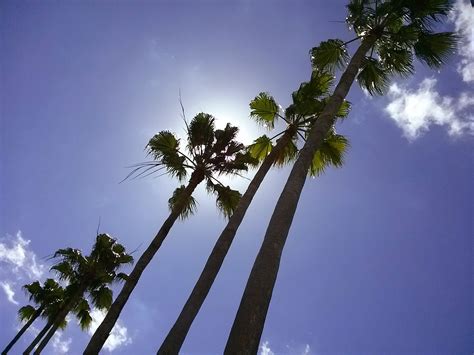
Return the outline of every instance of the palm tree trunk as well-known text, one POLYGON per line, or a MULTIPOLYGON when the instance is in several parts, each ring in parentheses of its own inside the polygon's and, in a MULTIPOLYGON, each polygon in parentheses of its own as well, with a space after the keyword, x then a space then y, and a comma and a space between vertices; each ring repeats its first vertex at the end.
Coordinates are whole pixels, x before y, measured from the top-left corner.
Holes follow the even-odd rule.
POLYGON ((55 333, 68 314, 76 305, 80 299, 84 294, 87 287, 87 283, 82 282, 79 286, 77 291, 70 299, 65 306, 61 308, 61 309, 54 318, 49 329, 47 333, 38 346, 34 352, 35 355, 40 354, 41 352, 48 343, 55 333))
POLYGON ((25 351, 24 350, 23 355, 28 355, 33 351, 36 346, 41 340, 48 331, 53 325, 54 320, 48 320, 47 324, 46 324, 40 332, 35 338, 25 351))
POLYGON ((256 354, 260 340, 278 271, 281 256, 305 181, 314 153, 319 148, 334 122, 335 116, 357 75, 367 52, 374 44, 377 38, 373 35, 369 35, 364 39, 352 58, 321 115, 311 130, 306 143, 300 152, 274 210, 262 244, 253 266, 225 348, 225 354, 256 354))
MULTIPOLYGON (((83 354, 98 354, 108 337, 120 314, 143 272, 161 246, 164 240, 168 234, 171 228, 179 216, 182 209, 182 204, 178 204, 176 208, 172 211, 148 247, 140 257, 127 279, 123 287, 102 322, 93 335, 86 348, 83 354)), ((186 200, 193 192, 198 185, 203 181, 204 177, 203 173, 199 171, 194 171, 183 193, 183 200, 186 200)))
POLYGON ((218 239, 194 288, 176 321, 158 351, 158 355, 178 354, 180 349, 191 326, 211 288, 214 282, 232 243, 236 233, 254 196, 269 170, 274 163, 275 159, 292 138, 291 132, 286 131, 284 135, 278 140, 276 145, 262 163, 239 202, 235 210, 218 239))
POLYGON ((35 312, 31 318, 28 321, 18 332, 12 340, 5 348, 2 352, 1 355, 6 355, 8 352, 13 346, 20 338, 25 332, 42 313, 44 309, 44 306, 40 306, 35 312))

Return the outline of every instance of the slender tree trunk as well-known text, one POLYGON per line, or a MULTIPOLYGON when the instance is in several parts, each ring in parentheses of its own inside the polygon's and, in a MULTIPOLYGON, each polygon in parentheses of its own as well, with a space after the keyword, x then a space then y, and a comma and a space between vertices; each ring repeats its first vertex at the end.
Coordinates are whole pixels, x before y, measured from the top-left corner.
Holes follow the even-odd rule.
POLYGON ((369 35, 364 39, 352 58, 321 115, 311 130, 306 143, 300 152, 278 201, 269 224, 262 244, 253 266, 225 348, 225 354, 257 354, 259 344, 279 267, 282 252, 297 206, 314 153, 319 148, 334 122, 336 114, 356 77, 368 50, 372 47, 376 40, 375 35, 369 35))
POLYGON ((211 288, 223 263, 225 257, 232 243, 238 229, 252 200, 264 178, 282 149, 286 146, 291 139, 292 133, 287 131, 277 142, 275 146, 262 163, 239 202, 235 210, 218 239, 193 290, 175 323, 162 344, 158 351, 158 355, 178 354, 180 349, 191 326, 211 288))
MULTIPOLYGON (((140 257, 127 279, 123 287, 102 322, 93 335, 84 351, 84 354, 98 354, 108 337, 120 314, 143 272, 161 246, 164 240, 168 234, 171 228, 179 216, 183 205, 178 203, 178 206, 170 214, 148 247, 140 257)), ((183 200, 190 196, 198 185, 203 181, 204 177, 203 173, 198 171, 194 171, 183 193, 183 200)))
POLYGON ((41 340, 48 331, 53 325, 54 320, 48 320, 47 324, 46 324, 40 332, 35 338, 25 351, 23 353, 24 355, 28 355, 33 351, 36 346, 41 340))
POLYGON ((8 352, 13 346, 20 338, 25 332, 42 313, 44 309, 44 306, 40 306, 35 312, 31 318, 28 321, 19 331, 9 344, 4 349, 1 354, 6 355, 8 352))
POLYGON ((73 309, 84 294, 87 288, 87 283, 82 282, 79 286, 77 291, 64 306, 59 311, 52 322, 51 326, 42 340, 34 352, 35 355, 40 354, 41 352, 51 339, 55 333, 70 311, 73 309))

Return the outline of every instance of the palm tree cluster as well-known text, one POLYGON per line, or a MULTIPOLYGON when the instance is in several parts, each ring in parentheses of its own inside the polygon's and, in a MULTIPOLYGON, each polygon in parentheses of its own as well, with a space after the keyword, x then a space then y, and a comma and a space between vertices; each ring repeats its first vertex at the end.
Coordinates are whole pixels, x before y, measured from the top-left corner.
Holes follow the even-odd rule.
POLYGON ((58 281, 50 278, 44 281, 43 285, 38 281, 25 285, 24 289, 29 295, 29 299, 34 305, 29 304, 20 308, 18 312, 20 320, 26 322, 9 344, 3 349, 2 354, 6 354, 34 322, 41 316, 47 321, 43 328, 24 352, 24 354, 34 353, 39 354, 49 342, 58 329, 64 329, 67 325, 67 317, 71 312, 75 316, 82 330, 86 330, 91 326, 92 318, 90 314, 92 307, 101 310, 108 310, 112 304, 113 294, 110 285, 115 282, 127 279, 127 274, 119 271, 122 266, 133 263, 133 257, 125 251, 125 247, 107 234, 98 234, 90 255, 83 255, 80 250, 71 248, 60 249, 55 252, 52 258, 58 261, 50 269, 56 273, 58 281))
POLYGON ((158 350, 158 354, 178 354, 189 330, 215 280, 248 208, 265 177, 273 166, 291 165, 291 171, 275 207, 262 244, 252 268, 225 349, 225 354, 256 354, 265 322, 284 247, 307 176, 318 176, 329 167, 342 167, 349 140, 336 132, 336 123, 348 117, 351 106, 346 99, 354 80, 371 95, 384 95, 393 77, 409 77, 415 70, 415 59, 432 68, 439 68, 454 50, 458 38, 451 32, 436 32, 436 25, 448 15, 453 4, 448 0, 349 0, 346 22, 356 35, 352 40, 328 39, 310 50, 311 77, 291 94, 292 103, 284 110, 269 93, 261 92, 250 103, 250 117, 270 131, 280 125, 281 129, 271 136, 265 135, 256 138, 252 144, 245 146, 236 140, 238 128, 228 123, 223 129, 217 129, 213 115, 201 112, 187 122, 183 114, 186 131, 184 142, 169 131, 161 131, 151 138, 146 147, 150 161, 135 165, 127 178, 165 173, 181 182, 168 201, 170 213, 133 268, 129 276, 116 272, 121 265, 133 261, 121 246, 107 236, 99 235, 90 257, 85 257, 76 249, 61 249, 54 255, 61 260, 53 268, 68 285, 63 287, 53 280, 47 280, 42 287, 38 282, 25 286, 35 306, 28 305, 20 309, 20 318, 27 322, 3 353, 8 351, 14 343, 39 316, 48 320, 46 326, 28 349, 27 354, 42 339, 35 353, 40 352, 57 329, 65 326, 66 315, 72 311, 85 329, 90 323, 90 300, 95 307, 109 310, 89 342, 83 354, 98 354, 105 342, 144 271, 158 251, 176 221, 189 217, 196 211, 195 189, 204 182, 207 191, 215 196, 217 207, 228 220, 217 240, 191 293, 172 327, 158 350), (220 182, 222 175, 240 176, 251 168, 257 169, 243 195, 220 182), (108 285, 118 278, 126 281, 114 302, 108 285), (358 46, 350 56, 350 45, 358 42, 358 46), (105 246, 114 252, 108 254, 105 246), (337 73, 341 78, 336 82, 337 73))

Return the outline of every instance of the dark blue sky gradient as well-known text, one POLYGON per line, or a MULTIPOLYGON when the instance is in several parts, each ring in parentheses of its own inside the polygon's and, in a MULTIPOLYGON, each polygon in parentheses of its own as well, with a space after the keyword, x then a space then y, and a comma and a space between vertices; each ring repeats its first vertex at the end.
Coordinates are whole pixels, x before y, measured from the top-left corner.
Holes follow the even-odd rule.
MULTIPOLYGON (((265 132, 248 118, 248 102, 261 91, 269 91, 283 107, 290 103, 290 94, 310 73, 308 49, 329 37, 351 38, 343 23, 346 1, 239 1, 93 1, 76 2, 42 1, 3 1, 0 7, 0 44, 1 86, 0 237, 21 231, 39 257, 47 256, 56 249, 67 246, 90 249, 100 216, 102 230, 116 237, 138 257, 168 214, 167 200, 178 183, 167 177, 141 179, 118 184, 129 171, 126 166, 145 160, 143 148, 153 133, 167 129, 183 134, 178 97, 180 88, 188 118, 203 110, 216 116, 222 125, 228 121, 241 126, 245 144, 265 132)), ((289 236, 262 340, 277 354, 300 354, 308 343, 313 354, 471 354, 474 348, 472 259, 473 213, 473 137, 450 137, 443 128, 434 128, 415 141, 409 143, 384 111, 388 98, 367 99, 356 85, 348 98, 355 104, 350 117, 337 128, 352 141, 344 169, 331 169, 321 178, 308 180, 289 236)), ((150 354, 157 350, 188 296, 225 221, 203 189, 198 192, 199 212, 187 221, 177 223, 139 283, 121 317, 134 342, 114 351, 119 354, 150 354)), ((192 328, 182 351, 186 354, 221 354, 251 267, 275 203, 289 172, 287 168, 272 171, 254 200, 217 281, 192 328)), ((438 78, 441 93, 454 96, 473 89, 462 82, 456 71, 456 57, 439 73, 419 67, 416 76, 403 84, 416 86, 426 76, 438 78)), ((4 344, 14 335, 16 308, 0 293, 0 344, 4 344)), ((64 335, 73 338, 70 354, 79 354, 89 337, 72 326, 64 335)), ((237 178, 230 183, 243 191, 247 182, 237 178)))

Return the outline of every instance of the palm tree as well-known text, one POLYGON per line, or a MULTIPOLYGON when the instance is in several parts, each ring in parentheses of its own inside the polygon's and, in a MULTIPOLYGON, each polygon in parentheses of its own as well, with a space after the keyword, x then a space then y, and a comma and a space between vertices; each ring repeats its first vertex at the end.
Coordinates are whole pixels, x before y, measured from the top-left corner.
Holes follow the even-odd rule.
POLYGON ((345 69, 333 93, 319 118, 309 133, 308 138, 293 167, 275 208, 251 272, 225 348, 226 354, 253 354, 257 352, 260 339, 278 271, 282 252, 297 206, 314 153, 320 146, 336 121, 336 114, 356 78, 360 85, 373 95, 383 93, 393 76, 409 76, 414 70, 413 62, 415 57, 430 67, 439 67, 455 49, 456 37, 452 32, 435 33, 434 25, 445 17, 451 9, 451 2, 447 0, 425 0, 421 1, 405 0, 351 0, 348 5, 347 23, 355 30, 357 36, 353 41, 330 40, 322 43, 311 51, 312 60, 316 70, 328 70, 345 69), (362 40, 346 67, 347 54, 346 45, 357 40, 362 40))
POLYGON ((180 148, 180 140, 168 131, 163 131, 152 137, 147 146, 150 154, 154 157, 154 161, 147 163, 140 164, 130 174, 146 175, 164 170, 168 174, 182 181, 191 173, 187 185, 183 185, 175 190, 169 201, 170 214, 148 247, 140 257, 118 296, 104 319, 92 337, 84 352, 86 354, 97 354, 102 347, 144 270, 158 250, 175 222, 179 218, 184 219, 195 211, 196 203, 192 193, 201 182, 205 181, 207 190, 217 195, 216 205, 227 218, 231 216, 240 197, 240 193, 227 186, 222 185, 216 178, 221 174, 239 175, 239 172, 246 171, 248 163, 252 162, 250 155, 246 153, 244 145, 235 140, 239 128, 227 124, 224 129, 215 129, 215 118, 209 114, 199 113, 186 125, 187 137, 187 155, 180 148))
POLYGON ((38 280, 30 284, 24 285, 23 288, 29 295, 29 300, 33 302, 36 306, 28 305, 21 307, 18 312, 19 317, 21 321, 26 322, 22 328, 18 332, 9 344, 5 348, 2 352, 2 355, 7 354, 8 352, 26 331, 40 316, 47 317, 54 313, 56 305, 61 301, 64 296, 64 290, 54 279, 47 279, 42 286, 38 280))
POLYGON ((34 353, 39 354, 44 348, 71 311, 76 315, 82 329, 86 329, 90 326, 92 319, 89 313, 91 309, 86 297, 90 298, 94 306, 99 309, 108 309, 112 303, 112 290, 107 286, 116 281, 126 280, 127 275, 117 271, 125 264, 129 264, 133 262, 132 256, 128 254, 123 246, 106 234, 98 234, 90 255, 84 256, 80 250, 71 248, 60 249, 52 256, 61 260, 51 268, 58 273, 60 279, 68 282, 65 292, 64 299, 54 316, 50 318, 47 324, 24 353, 29 354, 40 340, 41 341, 34 353))
MULTIPOLYGON (((256 139, 254 143, 247 148, 250 153, 261 164, 224 229, 220 235, 212 251, 200 276, 179 316, 159 349, 157 354, 171 354, 178 353, 190 328, 215 280, 232 243, 236 233, 255 194, 272 165, 280 166, 293 160, 297 152, 297 140, 305 136, 324 106, 326 96, 333 76, 315 72, 310 81, 302 84, 298 90, 292 94, 293 102, 282 114, 273 97, 263 92, 258 95, 250 103, 251 117, 269 129, 273 129, 278 119, 284 120, 287 128, 270 138, 265 135, 256 139), (278 138, 274 146, 272 141, 278 138)), ((347 146, 347 140, 341 135, 331 132, 325 140, 323 145, 315 155, 310 170, 312 176, 318 175, 329 165, 338 166, 342 165, 343 155, 347 146)), ((346 101, 338 115, 345 118, 349 110, 349 105, 346 101)))

